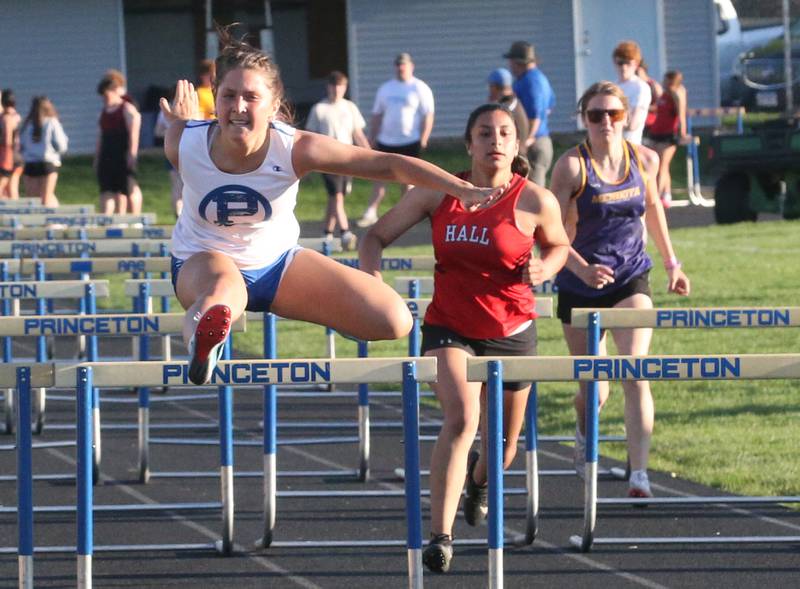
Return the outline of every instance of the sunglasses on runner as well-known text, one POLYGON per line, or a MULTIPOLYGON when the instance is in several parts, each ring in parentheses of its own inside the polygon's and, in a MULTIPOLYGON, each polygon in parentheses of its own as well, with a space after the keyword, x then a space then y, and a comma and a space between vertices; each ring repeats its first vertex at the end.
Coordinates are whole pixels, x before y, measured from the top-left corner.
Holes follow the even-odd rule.
POLYGON ((622 121, 625 117, 626 113, 624 109, 591 109, 586 111, 586 117, 589 122, 596 124, 601 123, 603 120, 604 115, 608 115, 612 123, 616 123, 622 121))
POLYGON ((632 60, 615 60, 615 64, 618 66, 623 66, 632 63, 632 60))

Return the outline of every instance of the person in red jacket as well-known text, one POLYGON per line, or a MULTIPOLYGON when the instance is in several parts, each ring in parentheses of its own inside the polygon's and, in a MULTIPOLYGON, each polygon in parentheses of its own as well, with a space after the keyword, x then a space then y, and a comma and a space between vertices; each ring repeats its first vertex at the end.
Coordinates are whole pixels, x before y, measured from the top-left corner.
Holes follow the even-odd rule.
MULTIPOLYGON (((554 275, 565 263, 569 248, 557 200, 549 191, 526 179, 528 162, 519 155, 520 146, 512 113, 500 104, 486 104, 473 111, 468 120, 464 139, 473 164, 461 177, 488 187, 506 187, 490 203, 466 208, 454 196, 421 187, 410 190, 398 204, 378 220, 361 242, 359 268, 378 276, 383 249, 424 218, 430 218, 436 263, 433 300, 424 317, 422 353, 438 359, 438 381, 433 387, 445 416, 431 459, 431 540, 423 555, 424 564, 434 572, 448 572, 452 555, 452 529, 466 474, 467 494, 463 509, 467 523, 474 526, 487 515, 486 422, 480 418, 485 406, 485 386, 466 380, 466 360, 467 356, 506 355, 531 355, 536 353, 535 302, 531 287, 554 275), (482 420, 481 453, 469 451, 482 420), (534 244, 538 245, 540 257, 532 255, 534 244)), ((504 394, 504 469, 514 459, 531 382, 506 382, 504 394)))

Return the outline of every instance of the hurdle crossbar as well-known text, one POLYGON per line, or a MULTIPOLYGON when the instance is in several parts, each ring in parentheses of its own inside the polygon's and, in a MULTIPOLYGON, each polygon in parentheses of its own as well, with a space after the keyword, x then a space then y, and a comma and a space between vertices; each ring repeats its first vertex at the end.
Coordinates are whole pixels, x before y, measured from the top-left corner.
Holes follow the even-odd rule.
POLYGON ((30 215, 34 214, 41 215, 59 215, 74 214, 83 215, 96 213, 94 205, 61 205, 57 207, 50 207, 30 205, 12 206, 6 204, 0 207, 0 214, 9 215, 30 215))
POLYGON ((36 263, 42 263, 45 273, 62 274, 121 273, 156 272, 169 272, 171 268, 171 259, 167 257, 110 257, 108 258, 78 258, 10 259, 4 261, 7 265, 9 272, 27 274, 32 274, 35 269, 36 263))
POLYGON ((531 380, 543 382, 612 380, 616 381, 657 380, 718 380, 741 379, 751 380, 800 378, 800 354, 726 354, 718 355, 605 356, 583 356, 494 357, 468 358, 467 377, 469 381, 484 381, 486 377, 486 367, 490 360, 502 361, 504 378, 509 381, 522 381, 531 380))
MULTIPOLYGON (((409 271, 413 270, 426 271, 430 271, 434 270, 435 264, 435 258, 432 256, 410 256, 406 257, 383 257, 381 260, 381 271, 409 271)), ((358 258, 350 257, 335 257, 333 259, 341 263, 354 268, 359 268, 358 258)))
POLYGON ((95 214, 63 214, 59 212, 50 214, 5 214, 0 210, 0 226, 12 227, 19 226, 27 227, 32 226, 62 225, 69 226, 103 226, 125 224, 137 224, 150 225, 156 223, 156 213, 107 215, 95 214))
MULTIPOLYGON (((181 333, 185 317, 184 313, 154 313, 152 314, 113 314, 0 317, 0 336, 96 335, 101 336, 128 335, 152 335, 181 333)), ((244 332, 246 328, 246 318, 242 315, 231 327, 232 332, 244 332)))
POLYGON ((55 229, 44 227, 0 228, 0 239, 7 240, 36 240, 55 239, 59 240, 80 239, 164 239, 170 238, 172 233, 172 226, 115 227, 108 227, 87 226, 83 227, 68 227, 61 229, 55 229))
MULTIPOLYGON (((374 383, 396 382, 402 380, 401 363, 406 358, 372 358, 368 359, 340 359, 235 360, 218 362, 208 386, 248 385, 329 383, 333 382, 349 384, 369 382, 374 383)), ((82 363, 55 366, 55 386, 62 387, 74 386, 76 371, 82 367, 92 367, 94 387, 133 386, 149 387, 194 385, 188 380, 188 363, 152 361, 148 362, 113 362, 82 363)), ((417 382, 436 382, 436 364, 434 358, 417 358, 417 382)))
POLYGON ((49 240, 41 241, 33 240, 11 241, 0 241, 0 256, 21 257, 73 257, 103 255, 112 255, 117 256, 132 255, 159 254, 170 245, 170 241, 163 239, 113 239, 87 240, 75 239, 73 240, 49 240))
POLYGON ((755 328, 778 327, 800 327, 800 307, 710 307, 708 308, 679 308, 633 309, 613 308, 593 309, 589 308, 572 309, 572 324, 576 326, 586 326, 591 313, 600 313, 602 317, 601 328, 755 328))
POLYGON ((82 281, 78 280, 66 280, 62 281, 32 281, 0 282, 0 300, 17 299, 29 299, 50 298, 55 299, 80 298, 86 295, 86 285, 92 284, 95 288, 95 296, 106 297, 110 294, 109 281, 105 280, 82 281))

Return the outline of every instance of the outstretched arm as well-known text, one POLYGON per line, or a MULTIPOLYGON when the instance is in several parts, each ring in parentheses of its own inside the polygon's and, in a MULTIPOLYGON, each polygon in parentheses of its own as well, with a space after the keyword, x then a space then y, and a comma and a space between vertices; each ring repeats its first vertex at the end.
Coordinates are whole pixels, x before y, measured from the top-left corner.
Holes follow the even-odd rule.
POLYGON ((486 202, 496 193, 501 193, 503 188, 477 188, 467 181, 458 178, 436 166, 421 159, 369 150, 341 143, 332 138, 312 133, 297 131, 292 156, 292 164, 299 178, 313 171, 377 180, 390 181, 424 187, 442 193, 452 194, 468 205, 486 202))

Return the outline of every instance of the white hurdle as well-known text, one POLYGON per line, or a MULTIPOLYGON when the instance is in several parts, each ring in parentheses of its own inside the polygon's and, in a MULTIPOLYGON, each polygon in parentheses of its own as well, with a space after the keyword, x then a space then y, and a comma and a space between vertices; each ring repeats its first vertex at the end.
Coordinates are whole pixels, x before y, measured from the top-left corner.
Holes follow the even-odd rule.
POLYGON ((78 226, 101 226, 141 224, 146 225, 153 225, 156 221, 156 213, 106 215, 86 213, 63 213, 58 209, 53 213, 9 214, 0 209, 0 227, 41 227, 51 225, 59 225, 71 227, 78 226))
MULTIPOLYGON (((405 422, 409 425, 405 435, 406 468, 409 473, 419 473, 419 448, 417 438, 419 382, 433 382, 436 377, 436 359, 380 358, 381 359, 320 360, 221 361, 214 371, 210 384, 220 386, 221 503, 214 505, 221 508, 223 520, 221 538, 214 546, 225 555, 230 554, 233 548, 234 514, 232 420, 232 385, 259 385, 274 389, 278 384, 319 383, 403 382, 405 422)), ((77 550, 78 568, 78 588, 92 587, 92 560, 94 550, 154 550, 156 546, 125 545, 93 547, 93 512, 98 508, 93 505, 91 458, 92 427, 89 410, 92 387, 139 386, 144 387, 189 385, 187 364, 166 362, 128 362, 124 363, 85 363, 63 366, 50 363, 27 366, 0 366, 0 386, 15 386, 21 395, 21 406, 29 406, 30 386, 73 387, 77 388, 78 420, 77 514, 78 518, 77 547, 48 547, 41 550, 53 552, 77 550)), ((30 428, 20 427, 18 476, 20 482, 19 503, 16 511, 20 522, 18 543, 20 587, 32 587, 33 574, 33 522, 31 448, 30 428)), ((408 535, 406 542, 408 555, 409 587, 422 587, 422 534, 419 477, 407 476, 406 492, 408 535)), ((275 445, 264 459, 265 533, 260 544, 279 546, 271 541, 275 518, 275 445)), ((155 507, 157 511, 168 506, 169 510, 198 508, 194 503, 155 507)), ((209 545, 163 545, 163 549, 195 549, 209 545)), ((130 506, 106 506, 109 511, 136 509, 130 506)), ((386 540, 378 539, 358 546, 380 546, 386 540)), ((333 541, 329 545, 341 546, 341 542, 333 541)))
MULTIPOLYGON (((467 363, 467 377, 469 381, 490 382, 494 379, 497 396, 502 389, 502 380, 532 380, 542 382, 617 380, 729 380, 756 379, 800 379, 800 354, 752 354, 748 355, 660 356, 578 356, 572 357, 552 356, 468 358, 467 363)), ((587 469, 584 531, 582 535, 569 538, 571 544, 585 551, 594 543, 617 544, 669 544, 693 542, 710 543, 736 542, 740 543, 765 541, 795 543, 800 542, 800 536, 773 536, 761 540, 750 537, 667 538, 594 538, 594 532, 597 498, 597 431, 595 424, 587 424, 587 454, 592 453, 593 470, 587 469)), ((493 555, 494 563, 490 563, 490 571, 502 568, 502 533, 498 534, 495 525, 502 532, 502 502, 495 496, 502 491, 501 427, 489 442, 495 450, 489 452, 490 465, 489 488, 489 515, 496 511, 495 519, 490 521, 490 537, 495 535, 494 548, 499 552, 493 555)), ((625 504, 682 503, 757 503, 767 500, 772 503, 800 503, 800 497, 743 498, 739 497, 697 498, 674 498, 623 500, 625 504)), ((502 424, 502 403, 498 403, 500 415, 498 423, 502 424)))

